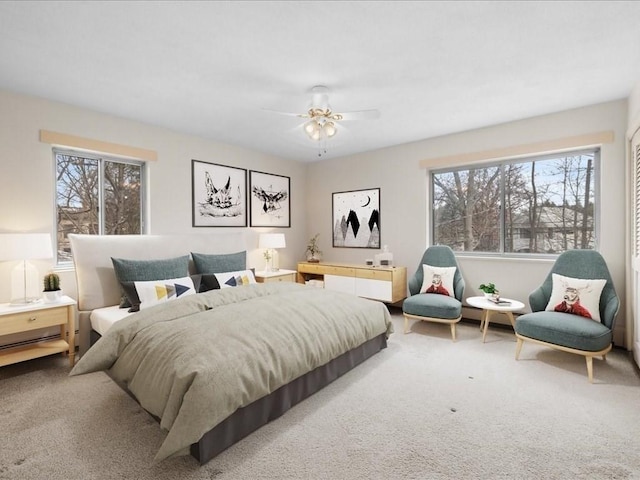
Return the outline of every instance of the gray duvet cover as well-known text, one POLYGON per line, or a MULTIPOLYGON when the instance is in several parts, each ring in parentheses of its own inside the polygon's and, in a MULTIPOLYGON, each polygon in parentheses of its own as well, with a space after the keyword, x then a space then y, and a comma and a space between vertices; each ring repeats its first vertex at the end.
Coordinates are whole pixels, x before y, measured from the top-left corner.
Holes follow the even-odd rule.
POLYGON ((108 369, 114 379, 124 384, 144 409, 160 419, 160 426, 169 432, 156 456, 156 460, 189 453, 189 447, 215 426, 238 409, 247 405, 321 365, 381 334, 389 335, 393 330, 388 309, 383 303, 336 292, 289 283, 267 283, 217 290, 189 296, 143 310, 118 322, 80 359, 70 374, 76 375, 108 369))

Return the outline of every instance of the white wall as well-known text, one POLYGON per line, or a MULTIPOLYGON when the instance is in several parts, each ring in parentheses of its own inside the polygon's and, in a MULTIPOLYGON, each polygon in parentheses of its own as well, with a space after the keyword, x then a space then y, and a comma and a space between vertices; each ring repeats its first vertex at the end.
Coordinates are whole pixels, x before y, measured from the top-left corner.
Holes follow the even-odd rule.
MULTIPOLYGON (((600 250, 608 262, 618 292, 625 306, 625 134, 628 124, 627 101, 622 100, 398 146, 350 157, 307 164, 284 160, 248 150, 41 99, 0 91, 0 231, 54 232, 53 204, 54 186, 51 146, 40 142, 37 136, 42 129, 158 151, 158 161, 150 164, 150 233, 176 233, 203 230, 191 228, 191 210, 190 161, 196 159, 290 176, 292 192, 292 228, 279 230, 287 235, 287 249, 280 255, 281 268, 295 268, 295 263, 303 259, 306 243, 316 232, 326 260, 362 263, 376 252, 366 249, 334 249, 331 245, 332 223, 331 200, 333 192, 381 187, 382 245, 388 245, 397 265, 406 265, 411 275, 427 243, 427 170, 418 167, 421 160, 471 152, 478 152, 608 130, 614 130, 615 142, 602 147, 601 180, 601 235, 600 250)), ((488 280, 497 284, 504 295, 526 301, 530 291, 537 287, 548 271, 551 262, 464 257, 459 260, 467 283, 466 297, 477 293, 477 285, 488 280)), ((257 246, 257 229, 247 229, 250 248, 249 265, 261 268, 264 263, 257 246)), ((616 329, 615 344, 623 345, 626 308, 621 308, 616 329)), ((63 289, 72 296, 76 293, 73 272, 62 272, 63 289)), ((10 294, 6 281, 0 281, 0 302, 8 301, 10 294)), ((9 279, 11 264, 0 262, 0 279, 9 279)), ((46 262, 38 262, 42 274, 52 266, 46 262)), ((636 93, 634 104, 640 104, 640 93, 636 93)), ((465 311, 466 315, 473 316, 475 312, 465 311)))
MULTIPOLYGON (((614 143, 602 145, 601 158, 601 206, 600 250, 607 262, 623 306, 625 301, 625 135, 627 124, 627 101, 621 100, 612 102, 407 144, 354 156, 311 164, 308 173, 308 236, 319 233, 320 248, 324 251, 324 258, 336 261, 362 263, 376 252, 366 249, 332 248, 332 220, 331 201, 333 192, 381 187, 381 244, 386 244, 394 255, 394 263, 407 266, 410 275, 414 272, 428 241, 427 170, 419 167, 420 161, 465 153, 471 153, 548 141, 597 132, 613 130, 615 137, 614 143)), ((542 282, 553 261, 501 259, 478 257, 459 257, 460 266, 467 285, 465 296, 478 294, 477 285, 490 281, 497 284, 504 296, 519 299, 528 304, 528 294, 542 282)), ((621 308, 616 327, 615 342, 620 345, 624 344, 625 309, 621 308)), ((465 315, 474 316, 475 312, 465 309, 465 315)))
MULTIPOLYGON (((286 234, 287 248, 280 252, 280 268, 295 268, 296 262, 303 258, 307 240, 306 227, 306 164, 285 160, 248 150, 170 131, 165 129, 37 98, 0 91, 0 233, 13 232, 54 232, 54 169, 51 145, 39 142, 39 133, 41 129, 157 151, 159 160, 148 163, 149 183, 148 202, 150 225, 150 233, 210 233, 215 228, 192 228, 191 223, 191 160, 194 159, 282 175, 291 177, 291 228, 272 229, 286 234)), ((247 229, 248 262, 250 267, 264 268, 264 260, 257 246, 257 233, 268 229, 247 229)), ((8 281, 13 263, 0 261, 0 303, 9 301, 10 295, 8 281)), ((74 272, 61 272, 63 291, 73 297, 76 292, 74 272)), ((53 262, 34 262, 42 274, 51 269, 53 262)))

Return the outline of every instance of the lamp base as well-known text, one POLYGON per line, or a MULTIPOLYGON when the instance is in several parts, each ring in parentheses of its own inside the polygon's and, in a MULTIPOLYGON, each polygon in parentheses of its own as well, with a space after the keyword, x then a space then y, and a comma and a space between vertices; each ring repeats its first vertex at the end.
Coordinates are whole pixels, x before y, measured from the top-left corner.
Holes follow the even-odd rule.
POLYGON ((42 298, 40 297, 26 297, 24 298, 12 299, 9 305, 12 306, 23 306, 35 304, 42 302, 42 298))

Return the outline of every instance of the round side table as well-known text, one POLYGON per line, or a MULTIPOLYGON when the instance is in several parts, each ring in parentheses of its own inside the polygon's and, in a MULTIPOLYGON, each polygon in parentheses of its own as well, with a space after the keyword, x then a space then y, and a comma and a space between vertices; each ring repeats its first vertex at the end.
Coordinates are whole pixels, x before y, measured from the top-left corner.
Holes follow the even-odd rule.
POLYGON ((490 318, 493 312, 504 313, 509 319, 511 324, 515 328, 514 312, 524 309, 525 305, 520 301, 507 298, 501 298, 500 300, 507 303, 498 304, 493 302, 488 298, 484 296, 474 296, 466 299, 466 301, 470 306, 482 309, 483 310, 481 319, 480 328, 483 332, 483 343, 484 343, 490 320, 490 318))

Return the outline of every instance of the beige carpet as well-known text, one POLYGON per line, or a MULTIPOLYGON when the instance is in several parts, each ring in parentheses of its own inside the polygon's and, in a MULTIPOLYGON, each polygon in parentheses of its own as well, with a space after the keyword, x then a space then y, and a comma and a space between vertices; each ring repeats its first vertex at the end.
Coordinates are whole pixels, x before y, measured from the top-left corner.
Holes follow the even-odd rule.
POLYGON ((515 342, 512 330, 492 326, 483 345, 477 323, 459 324, 457 342, 451 342, 448 325, 414 324, 411 334, 402 334, 402 316, 394 312, 395 332, 390 339, 388 348, 201 467, 189 456, 153 464, 153 458, 164 437, 157 423, 103 373, 68 378, 68 365, 62 357, 51 357, 0 368, 0 479, 138 479, 143 480, 248 479, 640 479, 640 378, 626 351, 614 350, 605 362, 595 361, 595 384, 588 384, 583 358, 526 344, 519 361, 514 360, 515 342))

